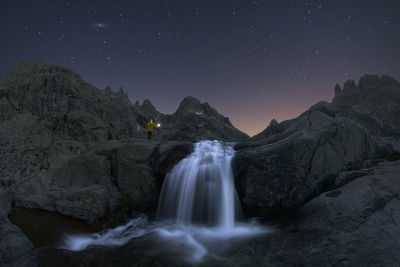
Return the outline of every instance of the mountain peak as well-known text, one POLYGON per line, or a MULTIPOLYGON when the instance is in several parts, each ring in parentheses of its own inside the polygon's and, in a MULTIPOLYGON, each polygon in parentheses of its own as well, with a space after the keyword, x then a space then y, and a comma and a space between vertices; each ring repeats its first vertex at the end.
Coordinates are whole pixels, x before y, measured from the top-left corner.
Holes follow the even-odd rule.
POLYGON ((180 105, 193 105, 191 106, 199 105, 201 104, 200 100, 196 98, 191 96, 188 96, 186 97, 182 100, 180 105))
POLYGON ((145 99, 143 102, 141 107, 144 114, 148 114, 148 116, 154 117, 158 116, 155 114, 158 113, 158 112, 154 106, 149 99, 145 99))
POLYGON ((21 61, 15 65, 14 69, 12 73, 21 73, 25 74, 32 73, 30 74, 37 73, 53 73, 58 72, 73 75, 78 77, 81 78, 79 74, 70 69, 61 66, 48 64, 38 61, 21 61))
POLYGON ((200 101, 196 98, 191 96, 186 96, 181 102, 176 113, 188 113, 201 112, 202 110, 202 105, 200 101))
POLYGON ((150 100, 149 99, 145 99, 142 104, 142 107, 150 108, 154 108, 154 107, 150 100))
POLYGON ((278 122, 275 118, 271 120, 269 124, 269 127, 276 127, 280 124, 278 122))
POLYGON ((53 79, 57 76, 69 81, 80 86, 87 83, 83 80, 79 74, 67 68, 61 66, 53 65, 46 64, 39 61, 21 61, 15 65, 13 71, 6 76, 1 86, 12 87, 18 84, 34 83, 38 85, 43 82, 42 87, 46 81, 53 79))

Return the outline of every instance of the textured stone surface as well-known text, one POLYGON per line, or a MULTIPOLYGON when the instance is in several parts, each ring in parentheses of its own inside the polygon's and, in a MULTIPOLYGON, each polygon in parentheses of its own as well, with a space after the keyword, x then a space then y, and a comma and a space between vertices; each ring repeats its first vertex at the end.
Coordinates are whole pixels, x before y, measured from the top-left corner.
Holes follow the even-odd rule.
POLYGON ((236 186, 244 207, 248 214, 270 216, 298 207, 306 201, 319 194, 335 183, 336 176, 343 170, 356 169, 363 167, 364 161, 374 156, 374 143, 372 137, 365 128, 353 121, 343 117, 331 117, 324 113, 319 111, 310 110, 299 117, 287 128, 260 139, 256 140, 251 143, 239 145, 239 149, 233 161, 233 169, 236 186))

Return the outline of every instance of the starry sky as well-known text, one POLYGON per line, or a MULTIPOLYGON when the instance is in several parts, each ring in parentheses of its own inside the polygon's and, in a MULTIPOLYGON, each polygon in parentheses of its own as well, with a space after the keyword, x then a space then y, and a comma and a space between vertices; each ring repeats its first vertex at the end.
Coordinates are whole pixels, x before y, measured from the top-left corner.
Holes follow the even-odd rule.
POLYGON ((39 60, 46 63, 61 65, 77 71, 86 81, 102 89, 109 85, 116 91, 120 87, 124 87, 132 101, 150 99, 157 109, 164 113, 174 113, 184 96, 191 95, 208 102, 222 114, 229 117, 233 125, 252 136, 266 127, 274 117, 279 121, 295 117, 320 100, 332 101, 335 83, 341 84, 348 79, 358 80, 363 73, 384 74, 400 79, 400 0, 316 0, 312 1, 282 0, 171 0, 157 1, 147 0, 103 1, 19 0, 0 0, 0 82, 11 71, 16 63, 23 60, 39 60))

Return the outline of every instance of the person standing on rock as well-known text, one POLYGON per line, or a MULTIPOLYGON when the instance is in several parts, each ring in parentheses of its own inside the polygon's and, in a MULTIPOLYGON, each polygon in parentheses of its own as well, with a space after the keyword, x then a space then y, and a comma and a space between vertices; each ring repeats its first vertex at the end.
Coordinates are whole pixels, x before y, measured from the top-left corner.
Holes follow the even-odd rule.
POLYGON ((147 124, 147 140, 151 140, 152 136, 152 132, 153 130, 154 124, 152 119, 150 119, 150 120, 147 124))
POLYGON ((156 125, 154 124, 152 119, 150 119, 150 120, 147 124, 147 139, 150 140, 151 140, 152 136, 152 131, 154 126, 159 127, 162 125, 159 123, 156 125))

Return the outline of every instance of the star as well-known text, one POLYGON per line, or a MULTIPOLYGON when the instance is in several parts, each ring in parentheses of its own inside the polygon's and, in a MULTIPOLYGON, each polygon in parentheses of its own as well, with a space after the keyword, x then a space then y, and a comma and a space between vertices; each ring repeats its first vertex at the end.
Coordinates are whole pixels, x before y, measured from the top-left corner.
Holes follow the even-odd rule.
POLYGON ((92 27, 93 27, 97 30, 95 31, 99 31, 107 29, 109 26, 109 24, 102 22, 95 22, 93 24, 92 22, 92 27))

